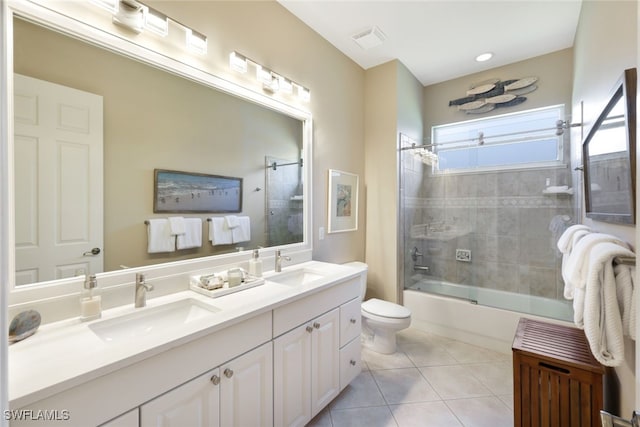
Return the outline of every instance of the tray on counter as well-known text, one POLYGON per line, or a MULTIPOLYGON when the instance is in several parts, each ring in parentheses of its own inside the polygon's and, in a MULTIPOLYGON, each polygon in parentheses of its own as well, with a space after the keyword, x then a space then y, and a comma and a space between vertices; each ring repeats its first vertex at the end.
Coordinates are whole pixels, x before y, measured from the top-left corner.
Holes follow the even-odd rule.
POLYGON ((265 283, 264 278, 250 275, 247 275, 241 284, 230 288, 227 282, 220 288, 209 290, 198 285, 190 281, 190 289, 196 292, 209 297, 214 298, 220 297, 226 295, 262 285, 265 283))

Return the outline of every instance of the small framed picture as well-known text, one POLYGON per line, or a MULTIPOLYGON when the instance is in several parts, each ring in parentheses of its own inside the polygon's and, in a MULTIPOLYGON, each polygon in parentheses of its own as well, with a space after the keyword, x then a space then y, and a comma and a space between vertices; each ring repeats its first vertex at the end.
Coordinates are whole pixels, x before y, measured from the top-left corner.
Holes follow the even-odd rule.
POLYGON ((353 174, 337 170, 329 169, 328 173, 329 177, 328 183, 329 187, 328 194, 328 233, 334 233, 352 231, 358 230, 358 193, 359 179, 358 175, 353 174))
POLYGON ((230 177, 178 171, 155 169, 154 174, 154 200, 153 213, 238 213, 242 211, 242 178, 230 177))

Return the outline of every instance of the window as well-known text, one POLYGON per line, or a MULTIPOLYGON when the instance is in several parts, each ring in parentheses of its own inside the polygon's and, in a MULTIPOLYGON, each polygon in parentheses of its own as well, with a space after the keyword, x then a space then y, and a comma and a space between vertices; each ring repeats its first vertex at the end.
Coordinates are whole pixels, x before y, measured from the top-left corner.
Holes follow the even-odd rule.
POLYGON ((432 143, 437 156, 438 154, 439 171, 487 170, 514 167, 532 167, 558 164, 562 162, 563 141, 560 124, 564 122, 564 106, 561 105, 508 114, 432 127, 432 143))

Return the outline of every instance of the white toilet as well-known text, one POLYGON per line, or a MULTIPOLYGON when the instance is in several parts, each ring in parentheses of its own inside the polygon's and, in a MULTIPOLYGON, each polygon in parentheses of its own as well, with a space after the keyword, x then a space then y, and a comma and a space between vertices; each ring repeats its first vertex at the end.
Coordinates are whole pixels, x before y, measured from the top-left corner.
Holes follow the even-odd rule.
MULTIPOLYGON (((365 346, 376 352, 384 354, 391 354, 396 352, 396 332, 408 328, 411 323, 411 311, 407 308, 400 305, 379 299, 374 298, 361 303, 362 327, 362 341, 365 346)), ((359 270, 361 273, 361 300, 364 301, 366 289, 368 265, 361 262, 351 262, 343 265, 359 270)))

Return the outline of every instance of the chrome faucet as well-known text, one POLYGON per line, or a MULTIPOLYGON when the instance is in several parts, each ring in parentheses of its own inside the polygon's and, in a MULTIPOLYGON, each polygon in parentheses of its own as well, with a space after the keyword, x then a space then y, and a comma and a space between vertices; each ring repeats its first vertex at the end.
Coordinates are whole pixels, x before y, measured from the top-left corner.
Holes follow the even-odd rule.
POLYGON ((146 306, 146 292, 154 289, 152 285, 145 282, 145 275, 142 273, 136 273, 135 292, 135 308, 140 308, 146 306))
POLYGON ((275 255, 275 272, 281 272, 282 270, 282 260, 291 261, 291 257, 282 255, 280 250, 276 250, 275 255))

